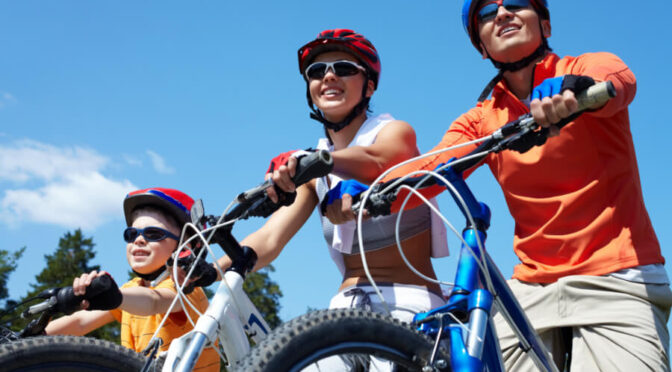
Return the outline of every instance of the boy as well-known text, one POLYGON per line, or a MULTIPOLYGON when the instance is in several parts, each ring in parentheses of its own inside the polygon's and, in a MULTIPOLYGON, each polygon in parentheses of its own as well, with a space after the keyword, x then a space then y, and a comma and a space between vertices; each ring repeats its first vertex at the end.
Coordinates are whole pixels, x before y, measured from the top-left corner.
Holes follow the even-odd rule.
MULTIPOLYGON (((50 322, 46 329, 47 334, 60 334, 83 335, 115 320, 121 323, 121 344, 140 353, 148 344, 176 295, 175 283, 169 278, 151 288, 151 281, 156 279, 166 268, 166 262, 178 246, 180 233, 184 224, 190 221, 190 209, 194 202, 189 196, 177 190, 162 188, 149 188, 128 193, 124 201, 124 213, 128 227, 124 232, 124 239, 127 243, 126 254, 129 264, 137 277, 126 283, 120 289, 123 299, 119 308, 109 311, 98 310, 77 312, 50 322)), ((157 335, 163 340, 161 351, 168 350, 171 340, 193 329, 181 304, 178 301, 157 335)), ((214 349, 206 348, 193 370, 197 371, 219 371, 219 357, 214 349)), ((93 271, 74 279, 73 290, 76 295, 83 295, 93 278, 107 273, 93 271)), ((198 287, 186 297, 200 312, 204 312, 209 304, 202 289, 198 287)), ((187 308, 190 319, 197 319, 197 314, 191 309, 187 308)), ((82 309, 88 309, 89 303, 85 299, 82 303, 82 309)))

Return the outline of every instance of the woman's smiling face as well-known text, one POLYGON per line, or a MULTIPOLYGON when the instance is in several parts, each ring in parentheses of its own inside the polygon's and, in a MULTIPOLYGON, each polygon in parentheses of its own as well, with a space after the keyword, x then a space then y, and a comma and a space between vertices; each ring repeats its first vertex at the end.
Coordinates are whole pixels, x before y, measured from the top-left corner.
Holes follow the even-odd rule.
MULTIPOLYGON (((366 79, 363 72, 350 76, 338 77, 331 68, 328 70, 322 79, 309 79, 309 91, 313 102, 329 121, 336 122, 343 120, 354 108, 362 100, 362 92, 364 83, 366 79)), ((342 60, 348 60, 359 64, 356 58, 350 54, 340 51, 333 51, 323 53, 317 56, 313 62, 330 62, 342 60)), ((369 80, 366 95, 368 98, 373 94, 373 82, 369 80)))

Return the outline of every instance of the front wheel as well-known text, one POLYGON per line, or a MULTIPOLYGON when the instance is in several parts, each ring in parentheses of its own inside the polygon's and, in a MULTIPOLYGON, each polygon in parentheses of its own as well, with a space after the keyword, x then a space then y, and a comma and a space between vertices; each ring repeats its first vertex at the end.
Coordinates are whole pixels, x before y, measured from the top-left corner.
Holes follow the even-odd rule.
POLYGON ((45 336, 22 339, 0 345, 0 370, 5 371, 62 371, 85 372, 103 371, 108 372, 133 371, 140 371, 144 366, 146 359, 134 351, 110 342, 87 337, 63 336, 45 336))
POLYGON ((428 337, 396 319, 360 309, 333 309, 312 312, 294 319, 273 331, 265 340, 252 350, 251 354, 237 367, 242 371, 268 372, 274 371, 450 371, 450 362, 445 351, 440 348, 431 365, 430 360, 434 343, 428 337))

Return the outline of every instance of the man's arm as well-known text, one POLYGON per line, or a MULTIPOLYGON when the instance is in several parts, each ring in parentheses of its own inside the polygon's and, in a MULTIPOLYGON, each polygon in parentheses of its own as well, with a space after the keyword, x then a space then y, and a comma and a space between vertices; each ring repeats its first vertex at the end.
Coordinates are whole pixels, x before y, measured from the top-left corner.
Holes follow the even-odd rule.
POLYGON ((602 117, 608 117, 626 108, 634 99, 636 92, 636 79, 633 73, 625 63, 618 57, 612 53, 602 52, 597 53, 588 53, 577 57, 577 63, 572 69, 572 73, 578 75, 588 76, 592 78, 597 82, 606 81, 611 81, 616 91, 616 96, 609 100, 607 104, 598 110, 587 114, 602 117))
MULTIPOLYGON (((454 121, 439 143, 426 153, 438 151, 477 139, 479 136, 478 128, 482 120, 481 107, 475 107, 454 121)), ((475 144, 433 155, 405 165, 394 170, 383 179, 383 182, 402 177, 412 172, 421 170, 430 171, 435 169, 440 165, 447 162, 454 157, 460 157, 467 154, 478 146, 475 144)), ((427 198, 431 198, 445 191, 445 187, 437 185, 418 190, 421 194, 427 198)), ((402 191, 397 198, 392 204, 391 208, 393 213, 399 210, 408 192, 402 191)), ((419 206, 423 202, 418 198, 412 197, 406 205, 406 210, 419 206)), ((465 172, 465 177, 472 173, 475 169, 475 167, 465 172)))

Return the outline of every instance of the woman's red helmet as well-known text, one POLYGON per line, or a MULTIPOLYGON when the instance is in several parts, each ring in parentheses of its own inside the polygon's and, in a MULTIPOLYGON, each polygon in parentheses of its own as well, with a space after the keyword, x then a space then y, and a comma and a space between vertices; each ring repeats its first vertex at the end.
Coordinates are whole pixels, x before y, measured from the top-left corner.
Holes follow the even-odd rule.
POLYGON ((371 42, 362 35, 348 29, 334 29, 320 32, 314 40, 304 45, 298 50, 299 68, 302 77, 306 68, 310 65, 317 55, 325 52, 338 50, 353 54, 364 65, 368 72, 369 77, 377 88, 381 70, 381 65, 379 56, 376 49, 371 42))

